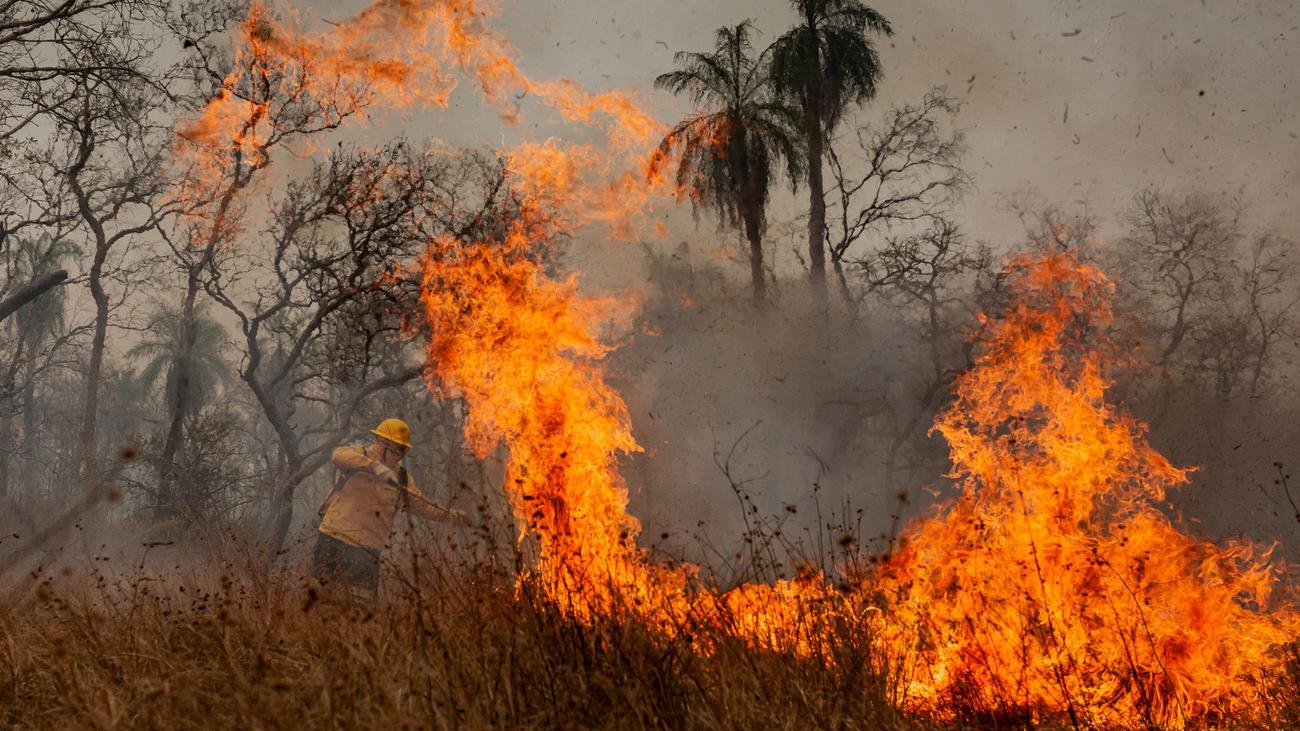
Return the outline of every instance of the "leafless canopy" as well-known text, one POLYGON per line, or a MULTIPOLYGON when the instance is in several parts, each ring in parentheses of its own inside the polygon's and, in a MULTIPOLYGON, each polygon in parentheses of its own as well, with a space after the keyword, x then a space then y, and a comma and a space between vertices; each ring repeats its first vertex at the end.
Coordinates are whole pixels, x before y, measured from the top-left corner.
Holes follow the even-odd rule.
POLYGON ((855 131, 857 150, 843 157, 833 144, 827 149, 834 182, 830 220, 826 235, 832 260, 837 266, 847 260, 851 248, 865 235, 884 231, 896 225, 933 219, 941 215, 971 181, 960 165, 964 150, 963 133, 944 129, 959 110, 959 104, 940 89, 930 91, 919 104, 904 104, 889 111, 884 121, 876 126, 860 126, 855 131))

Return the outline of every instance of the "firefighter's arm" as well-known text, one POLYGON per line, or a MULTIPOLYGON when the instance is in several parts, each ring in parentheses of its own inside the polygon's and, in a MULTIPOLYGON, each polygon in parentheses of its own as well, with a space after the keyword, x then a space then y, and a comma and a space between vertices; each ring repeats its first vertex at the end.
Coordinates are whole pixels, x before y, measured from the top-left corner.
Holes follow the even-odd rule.
POLYGON ((419 493, 412 482, 409 482, 403 491, 406 507, 423 520, 451 522, 464 525, 467 521, 465 514, 457 509, 441 506, 429 500, 419 493))
POLYGON ((370 468, 372 460, 363 449, 355 445, 347 445, 336 448, 332 453, 331 460, 335 467, 342 471, 356 471, 370 468))
POLYGON ((333 464, 340 472, 349 473, 360 471, 367 471, 383 479, 396 483, 395 473, 385 465, 367 455, 364 449, 357 445, 348 445, 335 449, 331 458, 333 464))

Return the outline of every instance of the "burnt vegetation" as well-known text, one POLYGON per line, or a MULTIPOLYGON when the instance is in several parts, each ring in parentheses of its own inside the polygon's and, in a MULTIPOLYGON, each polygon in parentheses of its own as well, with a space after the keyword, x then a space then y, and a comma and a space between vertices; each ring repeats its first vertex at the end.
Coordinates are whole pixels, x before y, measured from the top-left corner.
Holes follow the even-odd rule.
MULTIPOLYGON (((540 209, 507 154, 402 138, 364 145, 344 133, 383 105, 373 84, 234 47, 236 33, 283 53, 269 25, 247 22, 247 4, 137 0, 13 0, 0 5, 0 726, 8 728, 824 728, 861 729, 1098 728, 1061 677, 1062 703, 1050 708, 994 699, 970 677, 920 713, 910 702, 905 660, 883 652, 874 635, 893 598, 873 589, 875 573, 909 549, 905 527, 936 495, 957 495, 947 444, 930 434, 961 376, 975 366, 991 320, 1014 306, 1006 263, 1015 252, 1070 256, 1107 272, 1114 284, 1115 321, 1077 348, 1099 347, 1120 364, 1107 394, 1149 427, 1150 441, 1177 466, 1198 466, 1190 487, 1160 507, 1209 539, 1278 540, 1275 556, 1291 560, 1300 541, 1300 495, 1288 467, 1300 459, 1300 258, 1285 230, 1253 215, 1238 193, 1170 185, 1140 187, 1119 211, 1061 207, 1025 196, 1006 201, 1025 229, 1020 241, 991 246, 963 228, 959 205, 978 180, 967 168, 961 101, 943 88, 891 106, 874 102, 884 69, 875 44, 895 33, 885 16, 857 0, 794 0, 791 29, 764 48, 750 21, 718 30, 714 50, 678 53, 676 69, 646 80, 691 105, 688 117, 660 131, 644 169, 741 242, 736 262, 718 261, 711 232, 676 246, 645 246, 646 298, 630 321, 612 326, 611 383, 626 390, 638 439, 655 449, 623 458, 635 508, 655 511, 640 537, 647 555, 669 567, 697 558, 688 583, 720 593, 751 582, 820 581, 840 614, 815 610, 793 619, 813 649, 755 640, 741 617, 692 605, 667 632, 633 606, 578 619, 532 571, 543 549, 501 487, 510 456, 466 437, 469 404, 443 382, 421 293, 444 285, 428 262, 523 260, 561 279, 569 263, 563 214, 540 209), (400 412, 419 432, 408 462, 426 493, 471 514, 466 529, 403 524, 393 539, 378 600, 362 606, 305 574, 317 507, 333 487, 330 452, 400 412), (789 446, 784 426, 798 424, 803 472, 763 470, 789 446), (809 200, 778 221, 777 196, 809 200), (776 266, 776 246, 790 247, 795 266, 776 266), (509 242, 521 230, 539 241, 527 250, 509 242)), ((1146 708, 1123 728, 1283 728, 1300 726, 1300 656, 1286 646, 1269 673, 1249 678, 1251 712, 1230 716, 1146 708)), ((1171 682, 1133 665, 1114 695, 1172 693, 1171 682)), ((1026 619, 1026 638, 1053 638, 1050 609, 1026 619)), ((1254 610, 1295 601, 1287 582, 1275 597, 1239 597, 1254 610)), ((458 315, 476 316, 474 291, 456 292, 458 315)), ((547 517, 567 526, 571 506, 550 502, 547 517)), ((925 649, 939 633, 920 628, 914 642, 925 649)))

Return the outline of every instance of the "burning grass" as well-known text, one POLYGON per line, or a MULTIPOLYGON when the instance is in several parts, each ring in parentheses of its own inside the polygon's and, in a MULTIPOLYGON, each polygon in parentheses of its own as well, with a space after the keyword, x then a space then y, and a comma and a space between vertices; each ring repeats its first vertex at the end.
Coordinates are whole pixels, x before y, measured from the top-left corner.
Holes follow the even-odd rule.
POLYGON ((389 568, 389 587, 376 607, 358 609, 286 568, 272 575, 229 561, 220 575, 142 572, 129 580, 68 576, 42 583, 0 616, 9 677, 0 677, 0 722, 29 727, 299 727, 316 721, 351 727, 984 728, 1158 729, 1293 728, 1300 724, 1300 666, 1292 655, 1300 620, 1288 596, 1266 546, 1214 544, 1191 535, 1157 509, 1157 501, 1187 478, 1145 442, 1146 427, 1106 403, 1110 283, 1098 269, 1063 255, 1016 259, 1008 268, 1007 301, 982 317, 977 361, 955 384, 955 400, 935 424, 950 445, 959 496, 905 529, 889 557, 860 572, 831 567, 734 586, 717 586, 707 568, 660 561, 640 546, 615 454, 635 449, 625 408, 598 366, 606 347, 590 333, 592 305, 569 284, 546 280, 527 252, 530 231, 521 229, 499 247, 450 248, 426 262, 426 299, 439 380, 471 407, 466 435, 481 454, 507 446, 506 490, 519 532, 503 562, 484 562, 481 547, 413 555, 389 568))
POLYGON ((374 608, 359 608, 285 570, 269 576, 236 563, 219 572, 161 577, 143 573, 118 581, 72 574, 39 585, 23 602, 5 607, 0 627, 5 669, 0 676, 0 726, 7 728, 406 728, 911 728, 884 699, 883 675, 870 666, 865 648, 845 644, 844 652, 858 659, 850 673, 782 654, 758 651, 724 631, 703 626, 669 639, 630 618, 575 623, 541 598, 534 584, 441 557, 389 567, 384 599, 374 608), (708 654, 695 651, 701 641, 713 648, 708 654))
POLYGON ((978 711, 987 720, 1067 718, 1073 727, 1186 728, 1239 718, 1267 703, 1259 684, 1285 670, 1285 651, 1300 630, 1300 612, 1274 597, 1282 573, 1269 548, 1240 540, 1223 547, 1189 534, 1157 507, 1168 491, 1187 483, 1187 471, 1174 466, 1146 443, 1146 427, 1105 400, 1120 348, 1110 340, 1112 283, 1098 268, 1065 253, 1017 257, 1003 270, 1005 302, 980 315, 975 362, 954 384, 954 400, 934 423, 951 448, 951 473, 961 493, 906 529, 899 550, 880 566, 834 589, 835 577, 811 571, 790 580, 745 584, 722 591, 699 580, 699 568, 652 561, 637 541, 639 523, 627 510, 627 488, 615 456, 637 450, 625 404, 605 382, 601 359, 609 349, 593 334, 593 305, 571 284, 549 280, 526 254, 534 240, 526 220, 496 246, 434 247, 426 260, 424 301, 432 338, 433 387, 463 398, 470 409, 465 434, 481 456, 504 444, 509 456, 504 486, 523 534, 538 541, 537 573, 544 596, 584 622, 629 614, 658 633, 710 651, 695 624, 834 668, 847 631, 870 637, 846 644, 879 649, 899 679, 886 697, 926 717, 959 721, 978 711))
MULTIPOLYGON (((296 564, 269 575, 245 563, 228 562, 218 571, 140 573, 118 580, 69 572, 39 585, 23 600, 0 608, 0 726, 9 728, 300 728, 316 726, 362 728, 718 728, 968 729, 1032 727, 1027 719, 953 702, 951 720, 939 726, 891 705, 897 679, 875 661, 866 628, 843 622, 822 628, 833 656, 809 658, 757 649, 748 638, 715 621, 688 626, 670 638, 627 613, 594 621, 574 621, 541 596, 538 585, 441 553, 389 566, 383 600, 373 608, 359 607, 300 577, 296 564)), ((1223 719, 1205 728, 1285 728, 1300 722, 1300 676, 1293 670, 1268 680, 1253 718, 1223 719)), ((1071 728, 1068 717, 1039 719, 1035 728, 1071 728)))

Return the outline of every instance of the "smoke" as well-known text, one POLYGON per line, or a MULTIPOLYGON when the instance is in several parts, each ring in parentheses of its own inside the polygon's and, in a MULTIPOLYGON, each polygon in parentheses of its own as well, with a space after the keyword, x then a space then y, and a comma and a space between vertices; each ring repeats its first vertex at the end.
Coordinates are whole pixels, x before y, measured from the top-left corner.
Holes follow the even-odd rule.
POLYGON ((915 330, 888 309, 853 318, 837 303, 819 302, 807 295, 802 281, 782 283, 771 306, 755 311, 747 285, 728 276, 734 265, 716 261, 684 242, 646 254, 655 291, 643 305, 641 326, 611 358, 611 381, 628 403, 636 435, 645 452, 626 461, 625 472, 632 489, 631 511, 643 522, 647 539, 672 553, 701 559, 702 543, 722 552, 729 561, 750 520, 760 517, 781 520, 785 536, 813 548, 827 522, 860 522, 862 540, 885 537, 911 511, 898 500, 900 487, 909 493, 942 481, 942 442, 924 436, 933 410, 917 401, 926 381, 919 373, 925 354, 915 330), (737 488, 751 499, 757 515, 736 495, 737 488))
MULTIPOLYGON (((944 4, 875 4, 898 28, 896 37, 880 44, 888 76, 879 98, 846 124, 872 121, 890 104, 918 99, 931 85, 944 85, 965 102, 957 123, 967 134, 966 166, 976 185, 953 214, 967 232, 1006 254, 1027 245, 1023 224, 1005 204, 1008 193, 1024 190, 1065 212, 1090 208, 1102 245, 1123 234, 1118 216, 1136 189, 1148 184, 1176 187, 1212 179, 1218 197, 1245 193, 1253 220, 1292 231, 1290 192, 1294 187, 1300 107, 1288 76, 1300 14, 1293 3, 1265 9, 1172 3, 1015 3, 993 7, 944 4)), ((723 546, 734 542, 744 521, 728 480, 716 463, 734 449, 731 474, 772 514, 795 505, 790 524, 810 529, 814 485, 825 508, 849 499, 865 511, 868 536, 888 531, 898 510, 897 490, 910 490, 913 512, 929 500, 922 488, 945 484, 942 439, 925 437, 928 415, 909 437, 910 467, 886 480, 886 428, 863 413, 891 394, 895 404, 917 395, 916 368, 922 346, 911 326, 881 307, 856 321, 799 300, 797 239, 773 235, 769 258, 782 281, 780 303, 760 319, 748 313, 739 248, 706 221, 695 227, 680 210, 668 215, 670 237, 646 243, 653 256, 623 242, 579 241, 569 261, 591 290, 636 292, 643 300, 645 323, 613 357, 616 385, 627 399, 638 439, 648 451, 628 462, 633 504, 651 539, 669 532, 669 545, 692 551, 694 531, 723 546)), ((1295 516, 1278 484, 1273 463, 1297 452, 1293 395, 1264 404, 1214 403, 1188 396, 1180 408, 1135 402, 1135 412, 1153 422, 1152 441, 1179 465, 1201 465, 1188 487, 1172 496, 1173 508, 1214 538, 1246 533, 1265 539, 1294 534, 1295 516)), ((715 27, 750 16, 769 42, 793 21, 787 2, 723 2, 664 10, 633 5, 542 4, 542 32, 527 12, 506 14, 501 23, 537 75, 565 74, 597 88, 647 88, 650 75, 672 68, 672 51, 708 48, 715 27)), ((806 205, 802 195, 779 194, 771 214, 776 232, 806 205)), ((652 94, 649 102, 663 120, 683 114, 682 102, 652 94)))
MULTIPOLYGON (((1117 215, 1137 187, 1212 179, 1220 192, 1245 188, 1254 216, 1286 228, 1296 163, 1293 143, 1300 107, 1285 71, 1295 52, 1296 5, 1254 10, 1219 5, 1017 2, 988 8, 943 4, 877 5, 899 31, 880 46, 887 74, 880 98, 847 123, 869 122, 892 103, 916 100, 933 85, 943 85, 965 102, 958 123, 967 133, 967 165, 976 186, 954 213, 965 229, 1006 254, 1026 242, 1021 222, 1003 203, 1008 192, 1032 189, 1040 200, 1071 210, 1085 205, 1098 212, 1099 240, 1118 237, 1117 215)), ((669 237, 648 241, 653 259, 635 244, 586 235, 574 242, 566 262, 590 291, 629 293, 643 301, 644 329, 628 335, 612 360, 645 454, 628 463, 634 509, 653 538, 667 532, 686 549, 701 520, 709 540, 727 544, 743 521, 727 478, 714 461, 734 450, 732 472, 768 511, 797 507, 792 522, 810 527, 812 489, 818 484, 823 505, 839 506, 846 497, 866 512, 869 536, 888 531, 898 510, 896 490, 910 489, 914 506, 926 502, 922 487, 943 483, 942 442, 924 435, 928 415, 912 433, 908 448, 925 456, 891 480, 884 476, 888 445, 878 424, 864 424, 862 410, 891 394, 897 403, 915 395, 916 334, 887 312, 853 322, 798 300, 796 241, 775 237, 769 256, 784 284, 781 302, 760 321, 747 314, 736 249, 707 222, 695 227, 684 210, 664 212, 669 237)), ((660 120, 684 114, 683 102, 649 90, 649 78, 672 67, 672 52, 708 48, 714 27, 752 17, 768 42, 794 21, 786 1, 722 2, 669 9, 634 4, 544 3, 503 13, 495 24, 510 38, 526 71, 535 78, 571 77, 592 89, 638 89, 660 120)), ((1154 419, 1152 439, 1181 464, 1205 465, 1175 504, 1212 534, 1285 535, 1291 511, 1272 483, 1272 462, 1295 450, 1296 439, 1253 415, 1216 416, 1199 407, 1161 415, 1139 403, 1137 413, 1154 419), (1207 445, 1201 427, 1208 418, 1226 430, 1207 445)), ((400 120, 408 135, 432 134, 453 143, 479 145, 517 135, 544 137, 558 128, 501 126, 490 110, 453 100, 448 113, 400 120)), ((776 230, 807 203, 789 192, 779 194, 771 214, 776 230)))
MULTIPOLYGON (((929 1, 916 3, 872 2, 896 27, 896 36, 879 44, 886 75, 878 100, 862 112, 865 119, 895 103, 919 99, 931 86, 945 86, 965 102, 960 122, 968 133, 970 169, 978 188, 967 200, 960 217, 977 237, 1004 245, 1021 235, 1016 218, 998 209, 1005 192, 1028 187, 1063 205, 1087 199, 1103 209, 1116 209, 1140 185, 1214 180, 1223 191, 1245 186, 1261 217, 1290 218, 1300 161, 1300 101, 1293 73, 1300 35, 1300 8, 1293 0, 1264 6, 1160 0, 1144 3, 1019 0, 991 5, 929 1)), ((795 21, 787 0, 728 0, 663 7, 629 2, 543 2, 505 12, 499 25, 518 47, 529 71, 540 77, 569 76, 592 88, 643 89, 657 117, 670 121, 685 112, 685 102, 648 90, 652 75, 671 69, 674 51, 709 49, 715 28, 751 17, 760 31, 758 46, 771 41, 795 21)), ((482 126, 460 126, 452 118, 436 123, 437 134, 480 135, 482 126)), ((801 196, 786 198, 775 220, 792 217, 805 202, 801 196)))

